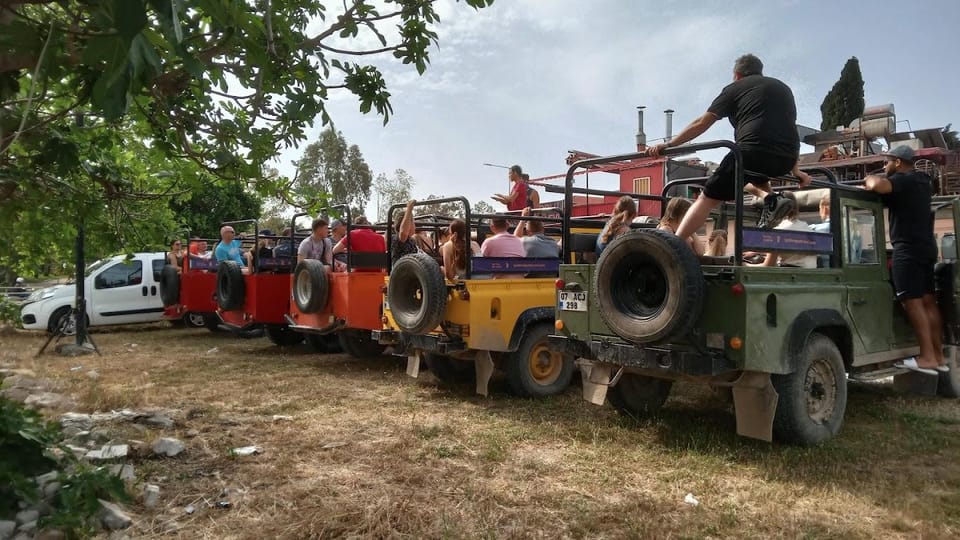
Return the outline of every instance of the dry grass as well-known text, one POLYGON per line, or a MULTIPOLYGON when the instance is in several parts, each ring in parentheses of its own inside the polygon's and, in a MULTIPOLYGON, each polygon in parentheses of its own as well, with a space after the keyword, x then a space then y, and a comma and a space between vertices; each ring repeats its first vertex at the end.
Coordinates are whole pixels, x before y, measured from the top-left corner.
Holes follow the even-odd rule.
POLYGON ((105 356, 69 360, 51 355, 32 359, 43 338, 22 332, 3 336, 0 363, 15 363, 65 383, 89 411, 123 407, 166 407, 180 410, 177 427, 162 434, 183 437, 189 450, 182 458, 137 461, 138 477, 162 485, 162 506, 152 511, 135 505, 137 535, 194 538, 424 537, 477 538, 611 538, 634 537, 677 538, 947 538, 960 536, 960 466, 956 459, 960 433, 960 405, 954 402, 897 397, 886 388, 852 388, 846 426, 838 439, 821 448, 803 449, 737 439, 730 408, 697 387, 678 387, 660 419, 638 424, 581 401, 576 388, 554 399, 536 401, 511 398, 501 382, 490 399, 475 397, 469 388, 441 388, 426 374, 417 381, 405 377, 403 361, 388 359, 357 361, 343 355, 317 355, 300 348, 280 350, 265 340, 241 340, 204 331, 147 327, 94 335, 105 356), (229 449, 254 444, 265 448, 262 455, 233 458, 229 449), (208 508, 224 488, 232 489, 230 510, 208 508), (698 508, 682 503, 689 491, 701 501, 698 508), (93 382, 84 373, 96 368, 102 377, 93 382), (192 516, 182 511, 189 503, 199 508, 192 516), (292 421, 273 421, 272 415, 291 415, 292 421))

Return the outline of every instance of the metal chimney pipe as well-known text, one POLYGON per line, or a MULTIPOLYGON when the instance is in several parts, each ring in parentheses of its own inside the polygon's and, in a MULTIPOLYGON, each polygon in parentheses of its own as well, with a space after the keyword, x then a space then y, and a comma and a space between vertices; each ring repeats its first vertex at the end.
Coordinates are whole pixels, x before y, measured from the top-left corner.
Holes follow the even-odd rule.
POLYGON ((640 151, 647 146, 647 140, 646 135, 644 132, 644 112, 645 106, 637 106, 638 118, 638 131, 636 135, 636 140, 637 150, 640 151))
POLYGON ((664 139, 665 142, 670 142, 673 136, 672 131, 672 118, 675 111, 671 109, 668 109, 664 111, 666 118, 666 133, 664 139))

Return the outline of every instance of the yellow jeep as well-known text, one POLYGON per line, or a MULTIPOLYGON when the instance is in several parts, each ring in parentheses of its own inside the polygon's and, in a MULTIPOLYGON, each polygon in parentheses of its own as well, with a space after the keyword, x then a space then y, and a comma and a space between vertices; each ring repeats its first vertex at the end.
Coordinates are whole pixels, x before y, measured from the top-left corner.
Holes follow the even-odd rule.
MULTIPOLYGON (((547 338, 554 330, 556 291, 555 282, 561 258, 489 258, 467 255, 466 278, 448 282, 436 260, 423 252, 402 257, 394 263, 384 289, 384 329, 374 332, 374 338, 384 345, 393 345, 398 354, 408 357, 408 374, 417 377, 421 362, 440 380, 446 382, 462 382, 476 376, 476 392, 486 396, 488 384, 495 367, 505 372, 511 391, 520 396, 540 397, 562 392, 570 383, 574 369, 573 356, 550 350, 547 338)), ((468 203, 462 198, 448 199, 466 204, 467 231, 478 228, 475 220, 506 215, 470 215, 468 203)), ((559 218, 511 216, 513 220, 559 221, 559 218)), ((389 226, 388 245, 393 230, 389 226)))

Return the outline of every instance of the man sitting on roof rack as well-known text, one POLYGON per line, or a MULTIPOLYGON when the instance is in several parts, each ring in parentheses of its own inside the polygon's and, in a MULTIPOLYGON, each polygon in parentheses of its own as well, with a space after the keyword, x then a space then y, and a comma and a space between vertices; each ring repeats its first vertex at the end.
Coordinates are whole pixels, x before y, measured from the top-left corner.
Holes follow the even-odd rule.
MULTIPOLYGON (((734 82, 724 88, 705 113, 688 126, 670 141, 649 148, 649 156, 658 156, 667 148, 681 145, 695 139, 721 118, 729 117, 735 131, 735 139, 740 149, 744 169, 764 176, 751 178, 745 188, 751 193, 764 199, 764 207, 758 227, 768 228, 785 214, 787 203, 769 188, 769 178, 791 173, 799 179, 801 187, 809 185, 811 178, 798 169, 799 136, 796 127, 796 106, 792 92, 782 81, 762 75, 763 64, 755 55, 747 54, 737 59, 734 68, 734 82)), ((735 159, 732 151, 723 160, 704 185, 704 190, 685 217, 676 232, 679 237, 686 238, 700 229, 710 212, 722 202, 732 200, 741 195, 736 192, 735 159)))

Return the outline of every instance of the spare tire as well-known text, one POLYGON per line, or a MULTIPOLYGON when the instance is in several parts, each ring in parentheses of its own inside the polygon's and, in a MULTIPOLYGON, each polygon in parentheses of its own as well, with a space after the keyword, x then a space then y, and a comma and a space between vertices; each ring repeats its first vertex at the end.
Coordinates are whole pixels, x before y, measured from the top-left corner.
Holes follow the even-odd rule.
POLYGON ((295 302, 299 310, 304 313, 315 313, 324 308, 327 303, 329 292, 329 281, 325 266, 319 260, 311 259, 305 259, 297 264, 294 274, 293 294, 295 302))
POLYGON ((593 284, 593 295, 602 319, 615 334, 635 344, 661 343, 686 336, 699 320, 702 310, 705 285, 698 258, 686 243, 673 234, 665 231, 648 229, 629 232, 613 240, 603 252, 596 265, 593 284))
POLYGON ((242 270, 239 264, 233 261, 224 261, 219 264, 217 272, 217 278, 216 299, 220 308, 225 311, 230 311, 239 309, 243 307, 245 299, 245 284, 242 270))
POLYGON ((160 273, 159 287, 159 291, 162 302, 165 307, 171 306, 179 304, 180 280, 180 276, 175 266, 167 264, 162 269, 160 273))
POLYGON ((444 276, 436 260, 424 253, 419 252, 402 257, 395 262, 390 274, 388 286, 388 304, 397 325, 403 331, 414 334, 421 334, 429 332, 437 327, 442 322, 448 299, 448 295, 444 276))

